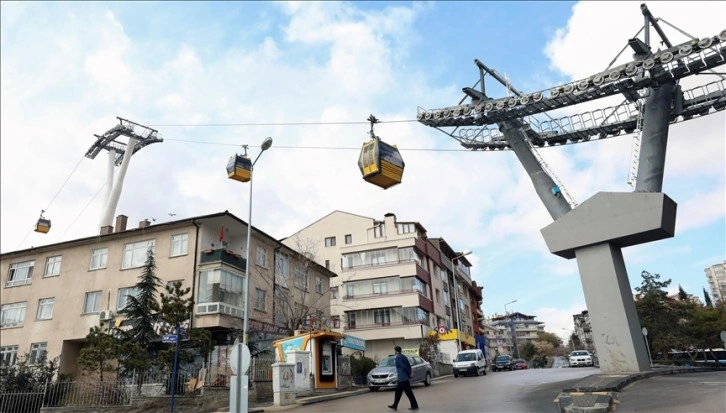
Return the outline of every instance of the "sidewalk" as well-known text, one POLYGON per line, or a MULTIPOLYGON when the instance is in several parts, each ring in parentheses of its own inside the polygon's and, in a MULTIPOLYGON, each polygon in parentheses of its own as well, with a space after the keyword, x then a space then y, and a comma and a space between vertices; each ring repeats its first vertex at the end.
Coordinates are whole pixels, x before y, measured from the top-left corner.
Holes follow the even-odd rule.
POLYGON ((559 407, 560 413, 607 413, 614 410, 614 406, 618 403, 617 395, 624 387, 633 382, 656 376, 713 371, 721 369, 706 367, 653 367, 655 370, 632 374, 597 374, 586 377, 572 387, 563 389, 554 401, 559 407))

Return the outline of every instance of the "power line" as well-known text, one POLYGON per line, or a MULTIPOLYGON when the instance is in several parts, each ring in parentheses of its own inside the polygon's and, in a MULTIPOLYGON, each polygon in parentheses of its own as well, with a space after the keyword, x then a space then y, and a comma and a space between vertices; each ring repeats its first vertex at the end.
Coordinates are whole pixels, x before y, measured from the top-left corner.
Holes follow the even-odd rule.
MULTIPOLYGON (((295 146, 275 145, 275 149, 300 149, 323 150, 355 150, 360 151, 361 147, 315 146, 295 146)), ((474 152, 466 148, 457 149, 452 149, 444 148, 440 149, 434 148, 398 148, 399 150, 410 151, 448 152, 474 152)), ((180 142, 201 144, 227 146, 241 146, 240 144, 236 144, 221 142, 209 142, 189 140, 169 138, 163 138, 166 140, 180 142)), ((250 145, 250 147, 255 147, 255 145, 250 145)))
MULTIPOLYGON (((196 124, 151 124, 150 127, 221 127, 244 126, 304 126, 327 125, 354 125, 363 124, 368 125, 369 121, 337 121, 335 122, 292 122, 270 123, 218 123, 196 124)), ((418 122, 418 120, 414 119, 412 120, 403 120, 381 121, 378 123, 401 123, 418 122)))

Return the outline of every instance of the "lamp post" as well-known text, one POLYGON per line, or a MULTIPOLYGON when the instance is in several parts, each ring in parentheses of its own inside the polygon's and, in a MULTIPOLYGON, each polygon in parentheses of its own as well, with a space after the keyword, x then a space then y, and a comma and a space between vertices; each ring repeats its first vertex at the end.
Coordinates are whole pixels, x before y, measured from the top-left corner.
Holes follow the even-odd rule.
POLYGON ((247 346, 248 342, 248 334, 249 314, 248 314, 250 294, 249 293, 250 265, 251 235, 252 231, 252 226, 251 222, 252 218, 252 191, 254 179, 254 166, 264 151, 270 148, 273 142, 271 137, 267 137, 262 143, 260 152, 255 159, 251 166, 250 171, 251 174, 249 190, 249 205, 247 226, 246 255, 244 287, 245 298, 244 305, 243 343, 247 346))
POLYGON ((518 356, 518 347, 516 343, 516 335, 515 331, 514 324, 508 315, 507 309, 507 305, 518 302, 517 301, 516 299, 514 300, 504 304, 505 313, 505 317, 507 317, 508 322, 509 320, 510 333, 512 337, 512 343, 515 347, 515 356, 519 357, 518 356))
POLYGON ((457 333, 457 353, 461 351, 461 330, 460 309, 458 293, 458 282, 456 272, 456 260, 472 253, 471 251, 467 251, 458 254, 451 259, 452 263, 452 271, 453 275, 455 299, 456 309, 457 333))

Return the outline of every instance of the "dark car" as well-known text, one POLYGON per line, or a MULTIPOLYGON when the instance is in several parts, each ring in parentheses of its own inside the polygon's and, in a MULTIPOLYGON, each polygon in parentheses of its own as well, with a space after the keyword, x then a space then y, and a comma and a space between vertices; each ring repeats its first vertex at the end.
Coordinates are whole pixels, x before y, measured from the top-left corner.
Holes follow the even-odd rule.
POLYGON ((511 366, 512 359, 511 355, 500 355, 496 356, 492 364, 492 370, 495 371, 512 370, 512 364, 511 366))
POLYGON ((511 364, 513 370, 517 370, 528 369, 528 365, 526 361, 523 359, 514 359, 511 364))
MULTIPOLYGON (((395 356, 390 356, 381 360, 375 368, 369 372, 367 376, 368 386, 371 391, 377 391, 381 388, 397 388, 397 376, 395 364, 395 356)), ((431 385, 433 374, 433 369, 429 362, 418 356, 407 355, 412 369, 410 384, 422 383, 426 386, 431 385)))

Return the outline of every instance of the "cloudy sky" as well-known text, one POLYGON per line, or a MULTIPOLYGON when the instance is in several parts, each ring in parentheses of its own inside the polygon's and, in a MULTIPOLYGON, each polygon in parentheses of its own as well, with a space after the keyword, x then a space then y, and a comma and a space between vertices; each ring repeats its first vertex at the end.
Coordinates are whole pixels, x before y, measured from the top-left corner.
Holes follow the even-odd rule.
MULTIPOLYGON (((472 250, 473 276, 484 288, 484 313, 490 315, 507 309, 533 315, 561 336, 572 326, 572 315, 586 308, 576 263, 549 254, 539 230, 552 222, 513 152, 469 152, 447 135, 415 122, 417 108, 431 109, 459 104, 462 89, 479 80, 474 58, 506 75, 517 88, 529 93, 603 71, 644 24, 638 2, 276 2, 162 2, 52 3, 3 1, 1 7, 0 249, 8 252, 97 234, 106 172, 106 153, 93 160, 83 157, 95 138, 117 124, 116 115, 160 130, 165 142, 148 146, 132 158, 116 214, 125 214, 133 224, 146 218, 158 222, 227 210, 246 220, 248 200, 247 187, 226 178, 226 161, 246 143, 255 157, 265 136, 275 141, 256 166, 253 225, 280 239, 337 209, 377 219, 392 211, 401 221, 419 221, 432 237, 443 237, 458 250, 472 250), (385 191, 364 182, 356 165, 361 144, 368 139, 370 113, 381 120, 375 131, 384 141, 398 145, 406 163, 403 183, 385 191), (31 231, 42 208, 54 224, 47 236, 31 231)), ((703 269, 726 259, 726 204, 724 168, 726 118, 723 112, 671 126, 663 190, 678 203, 677 237, 624 250, 632 288, 640 284, 642 270, 660 274, 701 298, 706 281, 703 269)), ((579 203, 602 191, 626 192, 632 137, 625 136, 583 144, 542 149, 540 153, 579 203)), ((724 2, 649 2, 673 44, 685 41, 684 33, 697 37, 713 36, 726 27, 724 2)), ((713 82, 718 77, 705 74, 683 82, 689 84, 713 82)), ((491 85, 491 95, 502 98, 506 92, 491 85)), ((627 49, 619 61, 630 59, 627 49)))

